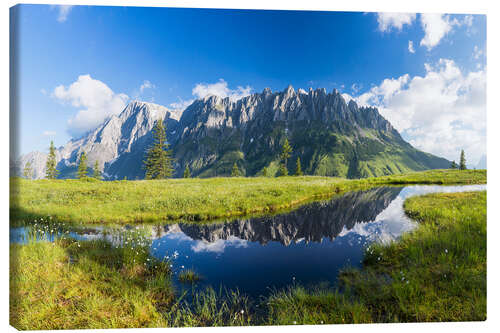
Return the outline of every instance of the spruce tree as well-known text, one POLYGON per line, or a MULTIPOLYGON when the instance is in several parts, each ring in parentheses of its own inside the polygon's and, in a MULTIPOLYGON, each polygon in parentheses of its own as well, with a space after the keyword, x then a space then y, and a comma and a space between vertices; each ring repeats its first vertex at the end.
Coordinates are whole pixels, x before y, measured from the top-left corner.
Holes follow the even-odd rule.
POLYGON ((280 160, 281 158, 282 162, 279 168, 278 173, 279 176, 288 176, 287 161, 290 156, 292 152, 292 149, 287 138, 286 138, 282 148, 282 151, 280 155, 280 160))
POLYGON ((463 149, 461 152, 459 165, 459 169, 461 170, 465 170, 467 169, 466 166, 466 161, 464 151, 463 149))
POLYGON ((56 168, 57 164, 56 159, 55 148, 53 142, 54 141, 51 141, 49 150, 49 154, 47 158, 46 165, 46 178, 49 179, 56 179, 59 172, 56 168))
POLYGON ((287 176, 288 174, 288 169, 287 169, 285 164, 284 163, 280 163, 277 174, 277 176, 287 176))
POLYGON ((100 179, 102 178, 100 169, 99 168, 99 164, 98 160, 96 160, 94 165, 93 172, 93 178, 101 180, 100 179))
POLYGON ((166 142, 166 132, 162 120, 157 120, 153 129, 153 137, 154 141, 152 145, 148 150, 146 154, 146 159, 144 162, 144 167, 146 170, 146 179, 163 179, 171 177, 173 173, 173 166, 172 168, 173 159, 171 156, 172 152, 168 148, 169 146, 166 142))
POLYGON ((77 171, 77 175, 78 179, 81 179, 87 177, 87 157, 84 151, 82 153, 80 156, 79 163, 77 171))
POLYGON ((183 178, 190 178, 191 176, 190 171, 188 165, 186 165, 183 175, 183 178))
POLYGON ((236 162, 234 162, 231 172, 231 177, 236 177, 240 176, 240 171, 236 162))
POLYGON ((452 169, 457 169, 458 167, 455 161, 453 160, 450 167, 452 169))
POLYGON ((23 174, 24 178, 28 179, 32 179, 33 175, 33 171, 31 161, 28 161, 25 165, 23 172, 23 174))
POLYGON ((301 164, 300 159, 298 156, 296 162, 296 167, 295 176, 302 176, 303 174, 302 170, 301 169, 301 164))

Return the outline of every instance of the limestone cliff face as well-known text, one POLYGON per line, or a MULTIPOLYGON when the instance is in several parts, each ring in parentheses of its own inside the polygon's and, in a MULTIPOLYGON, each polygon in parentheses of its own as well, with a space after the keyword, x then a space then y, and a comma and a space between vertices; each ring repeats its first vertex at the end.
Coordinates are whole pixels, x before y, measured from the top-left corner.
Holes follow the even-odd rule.
MULTIPOLYGON (((137 167, 129 173, 123 159, 133 151, 143 154, 151 137, 151 131, 156 120, 163 119, 167 123, 173 123, 175 127, 180 115, 162 106, 151 103, 133 101, 118 115, 110 118, 94 130, 80 138, 71 140, 64 146, 57 148, 56 152, 57 168, 60 172, 59 178, 74 178, 79 157, 83 151, 87 154, 89 167, 93 167, 96 160, 98 160, 101 170, 104 170, 104 176, 109 179, 123 178, 120 173, 140 175, 141 169, 137 167)), ((27 162, 31 162, 35 179, 45 178, 45 165, 48 153, 32 152, 21 157, 17 162, 17 172, 21 173, 27 162)))
MULTIPOLYGON (((56 152, 60 178, 74 178, 79 157, 83 151, 88 155, 89 168, 98 160, 105 179, 144 179, 143 161, 145 153, 152 142, 152 131, 155 121, 163 119, 167 132, 167 139, 173 150, 175 161, 175 176, 181 176, 187 165, 194 177, 228 176, 235 162, 246 177, 265 173, 271 176, 277 173, 281 148, 287 137, 294 151, 287 165, 290 173, 294 172, 296 159, 300 158, 303 171, 307 174, 355 178, 437 168, 449 168, 450 161, 419 151, 403 140, 397 131, 374 107, 359 107, 354 101, 346 102, 337 90, 327 93, 325 89, 295 90, 290 86, 281 92, 273 92, 269 89, 234 101, 229 98, 210 96, 196 100, 182 112, 174 111, 156 104, 133 101, 118 115, 110 118, 94 130, 79 138, 70 141, 56 152)), ((15 164, 14 172, 20 175, 28 160, 32 163, 35 178, 42 178, 45 174, 46 153, 32 152, 21 157, 15 164)))
POLYGON ((308 174, 348 177, 353 178, 398 173, 407 171, 449 167, 448 161, 419 151, 403 140, 400 135, 385 118, 381 116, 375 107, 360 107, 353 101, 346 103, 340 93, 334 89, 330 94, 323 89, 305 91, 301 89, 297 92, 290 86, 283 91, 274 93, 269 89, 265 89, 262 93, 254 94, 236 101, 216 96, 209 96, 196 101, 185 110, 179 121, 179 128, 174 138, 174 151, 177 159, 179 172, 188 165, 194 175, 202 176, 229 175, 235 161, 246 176, 262 175, 264 167, 271 176, 277 171, 280 151, 285 138, 289 140, 294 151, 288 165, 289 171, 293 173, 296 159, 300 157, 303 170, 308 174))

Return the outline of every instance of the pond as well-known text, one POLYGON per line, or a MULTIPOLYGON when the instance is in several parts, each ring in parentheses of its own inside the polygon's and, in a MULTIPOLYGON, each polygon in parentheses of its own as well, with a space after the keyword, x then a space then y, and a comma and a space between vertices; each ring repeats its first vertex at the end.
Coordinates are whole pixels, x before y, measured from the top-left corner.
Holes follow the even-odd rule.
MULTIPOLYGON (((272 289, 280 289, 292 284, 300 284, 307 287, 320 284, 334 286, 340 269, 347 267, 360 267, 365 247, 373 242, 391 242, 415 227, 417 223, 404 216, 403 201, 410 196, 436 192, 451 192, 485 190, 487 185, 451 186, 381 187, 343 194, 327 201, 315 202, 286 213, 270 216, 237 219, 223 223, 205 224, 179 223, 147 228, 151 254, 157 258, 170 260, 175 275, 186 269, 191 269, 203 277, 195 288, 213 287, 217 290, 221 288, 236 289, 252 297, 269 294, 272 289)), ((126 241, 124 237, 119 237, 120 230, 92 226, 76 232, 71 232, 69 236, 80 239, 107 238, 116 244, 126 241)), ((11 242, 22 242, 27 231, 25 228, 11 228, 11 242)), ((175 282, 180 290, 190 287, 180 284, 175 277, 175 282)), ((120 229, 124 231, 143 227, 127 226, 120 229)))

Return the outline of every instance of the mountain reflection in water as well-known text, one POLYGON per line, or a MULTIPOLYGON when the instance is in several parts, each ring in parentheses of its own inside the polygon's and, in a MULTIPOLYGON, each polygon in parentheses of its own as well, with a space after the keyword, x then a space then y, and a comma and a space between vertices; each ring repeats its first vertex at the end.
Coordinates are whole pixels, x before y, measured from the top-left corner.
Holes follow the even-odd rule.
POLYGON ((266 244, 271 241, 278 242, 286 246, 300 241, 311 242, 320 242, 325 238, 333 240, 343 231, 352 229, 358 223, 364 223, 374 221, 379 213, 383 211, 398 195, 401 191, 402 187, 382 187, 364 191, 352 192, 331 200, 323 202, 317 202, 309 204, 289 213, 279 215, 245 219, 239 219, 232 222, 203 225, 195 224, 180 224, 168 225, 162 228, 154 228, 153 237, 159 238, 169 234, 181 232, 192 240, 198 240, 208 243, 214 243, 220 240, 228 240, 234 243, 236 239, 244 240, 261 244, 266 244))

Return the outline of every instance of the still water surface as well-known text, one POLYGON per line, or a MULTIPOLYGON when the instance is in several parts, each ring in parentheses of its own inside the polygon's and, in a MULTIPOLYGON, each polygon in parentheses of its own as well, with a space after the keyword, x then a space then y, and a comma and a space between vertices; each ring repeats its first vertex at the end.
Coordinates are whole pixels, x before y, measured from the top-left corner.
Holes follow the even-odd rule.
MULTIPOLYGON (((403 201, 410 196, 436 192, 451 192, 485 190, 487 185, 472 185, 468 186, 428 186, 382 187, 347 193, 327 201, 311 203, 289 213, 272 216, 233 220, 225 223, 205 224, 189 224, 181 223, 152 227, 150 253, 159 259, 168 258, 175 274, 185 269, 192 269, 203 277, 197 288, 207 287, 237 289, 250 296, 267 295, 271 289, 280 289, 291 284, 310 286, 320 284, 335 285, 339 270, 347 266, 360 267, 365 247, 373 242, 391 242, 415 227, 416 223, 405 216, 403 209, 403 201)), ((90 227, 85 232, 71 233, 72 237, 80 239, 106 238, 117 240, 112 234, 118 231, 104 232, 106 227, 90 227)), ((25 228, 12 228, 10 237, 12 242, 21 242, 24 238, 25 228)), ((176 282, 180 290, 186 287, 176 282)))

